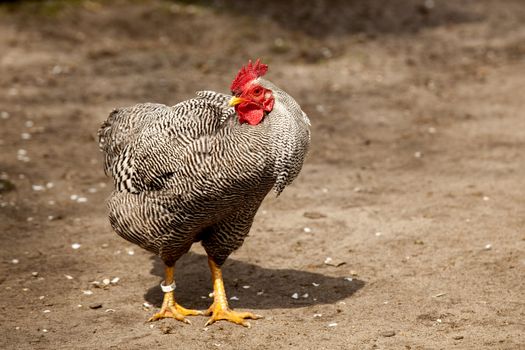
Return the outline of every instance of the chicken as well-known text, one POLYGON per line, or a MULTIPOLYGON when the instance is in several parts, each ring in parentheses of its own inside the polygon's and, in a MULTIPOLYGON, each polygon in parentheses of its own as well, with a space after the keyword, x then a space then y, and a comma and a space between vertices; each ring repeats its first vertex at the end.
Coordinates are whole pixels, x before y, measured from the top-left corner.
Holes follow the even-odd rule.
POLYGON ((172 106, 148 103, 114 110, 98 131, 99 145, 105 156, 105 171, 113 177, 115 188, 108 201, 110 223, 119 236, 159 256, 165 264, 165 280, 160 284, 165 296, 161 310, 152 317, 151 321, 169 317, 188 323, 186 316, 204 314, 210 316, 207 325, 223 319, 248 327, 247 318, 255 319, 261 317, 249 312, 236 312, 229 309, 220 268, 231 253, 241 246, 250 229, 256 213, 263 199, 273 189, 278 194, 295 179, 301 169, 310 141, 309 119, 293 98, 263 77, 269 68, 258 60, 242 67, 231 85, 232 96, 210 91, 197 92, 197 97, 172 106), (208 256, 214 291, 214 302, 206 312, 187 309, 177 303, 175 297, 174 267, 178 259, 187 252, 194 242, 201 242, 208 256))

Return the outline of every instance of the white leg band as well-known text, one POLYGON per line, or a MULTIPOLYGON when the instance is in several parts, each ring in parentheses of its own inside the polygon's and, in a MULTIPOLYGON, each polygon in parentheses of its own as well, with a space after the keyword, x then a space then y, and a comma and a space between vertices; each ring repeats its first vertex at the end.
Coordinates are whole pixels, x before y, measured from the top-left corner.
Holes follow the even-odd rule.
POLYGON ((162 281, 160 285, 161 288, 164 293, 166 293, 174 291, 176 288, 175 280, 172 284, 168 285, 165 285, 164 282, 166 281, 162 281))

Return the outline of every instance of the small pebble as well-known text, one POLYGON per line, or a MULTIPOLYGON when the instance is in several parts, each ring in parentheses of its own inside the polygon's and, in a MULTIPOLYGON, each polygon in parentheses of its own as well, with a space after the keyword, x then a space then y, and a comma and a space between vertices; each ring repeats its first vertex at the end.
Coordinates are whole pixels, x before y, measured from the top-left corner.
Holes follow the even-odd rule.
POLYGON ((52 311, 47 309, 42 312, 44 313, 49 313, 52 311))
POLYGON ((102 307, 102 304, 100 303, 93 303, 89 305, 89 308, 92 309, 98 309, 102 307))
POLYGON ((41 191, 45 190, 45 187, 41 185, 32 185, 32 189, 35 191, 41 191))
POLYGON ((25 123, 25 126, 28 128, 32 128, 34 125, 33 121, 29 120, 28 119, 25 123))
POLYGON ((258 291, 256 294, 259 296, 264 294, 264 292, 262 291, 258 291))
POLYGON ((151 308, 152 306, 153 305, 147 302, 144 302, 143 305, 143 307, 147 308, 151 308))
POLYGON ((438 323, 442 323, 442 320, 441 319, 437 319, 436 322, 438 323))
POLYGON ((129 248, 127 252, 129 256, 130 254, 131 256, 134 255, 134 250, 130 249, 129 248))
POLYGON ((345 261, 337 260, 339 261, 334 261, 331 257, 327 257, 324 262, 324 264, 331 266, 338 267, 346 264, 346 262, 345 261))
POLYGON ((26 292, 29 291, 29 288, 22 288, 22 291, 26 292))
POLYGON ((291 298, 296 299, 300 298, 299 297, 298 293, 295 293, 291 295, 291 298))
POLYGON ((382 234, 382 232, 377 232, 376 231, 375 236, 381 236, 382 234))
POLYGON ((311 233, 312 231, 313 230, 309 227, 304 227, 303 230, 305 233, 311 233))
POLYGON ((18 326, 16 326, 15 329, 18 330, 21 328, 18 326))
POLYGON ((230 296, 230 300, 238 301, 240 299, 236 296, 232 296, 231 298, 230 296))
POLYGON ((38 277, 39 273, 35 271, 36 272, 32 272, 31 275, 34 277, 38 277))
POLYGON ((422 156, 422 152, 417 151, 417 152, 414 153, 414 157, 417 158, 421 158, 422 156))
POLYGON ((78 250, 76 249, 79 249, 81 246, 81 244, 77 243, 74 243, 71 245, 72 249, 78 250))
POLYGON ((386 337, 391 337, 396 335, 396 332, 393 330, 386 330, 388 331, 384 331, 380 333, 381 336, 386 337))
POLYGON ((460 340, 464 339, 464 336, 460 335, 456 336, 454 336, 453 339, 456 340, 460 340))
POLYGON ((109 285, 110 283, 110 279, 106 278, 102 280, 102 283, 105 285, 109 285))
POLYGON ((74 194, 70 196, 70 199, 74 201, 75 201, 80 197, 78 195, 74 194))
POLYGON ((313 315, 314 318, 318 318, 322 317, 322 314, 318 313, 317 313, 313 315))
POLYGON ((0 113, 0 118, 4 119, 5 120, 9 118, 10 114, 8 112, 4 111, 3 111, 1 112, 0 113))
POLYGON ((87 202, 88 199, 85 197, 78 197, 77 200, 78 203, 83 203, 87 202))
POLYGON ((42 329, 42 332, 46 333, 49 331, 46 329, 42 329))
POLYGON ((243 287, 244 289, 248 289, 251 287, 248 285, 244 285, 243 287))
POLYGON ((492 245, 491 244, 487 244, 484 246, 484 250, 491 250, 492 249, 492 245))
POLYGON ((57 65, 56 65, 52 68, 51 72, 53 75, 57 75, 63 72, 63 70, 61 66, 57 65))
POLYGON ((117 284, 119 282, 120 278, 118 277, 113 277, 115 278, 111 279, 110 283, 113 284, 117 284))
POLYGON ((31 222, 35 219, 32 217, 27 217, 26 221, 29 222, 31 222))
POLYGON ((50 182, 47 182, 49 183, 46 183, 46 188, 50 189, 54 187, 54 183, 50 182))
POLYGON ((42 300, 46 297, 42 295, 43 296, 39 296, 39 299, 42 300))
POLYGON ((328 327, 336 327, 338 324, 334 322, 335 323, 332 323, 328 324, 328 327))
POLYGON ((21 134, 21 139, 26 140, 32 139, 31 138, 31 134, 26 132, 22 133, 21 134))
POLYGON ((69 280, 72 280, 74 278, 72 276, 68 275, 64 275, 65 278, 69 280))
POLYGON ((325 218, 326 216, 325 214, 318 212, 306 212, 302 215, 305 217, 311 219, 318 219, 325 218))
POLYGON ((436 128, 432 127, 430 127, 427 129, 428 133, 433 134, 437 133, 436 132, 436 128))
POLYGON ((302 298, 308 298, 309 294, 307 293, 306 293, 302 295, 302 298))
POLYGON ((352 282, 353 280, 353 278, 351 277, 345 277, 347 278, 343 278, 347 281, 352 282))
POLYGON ((85 295, 91 295, 94 293, 90 290, 84 290, 83 293, 85 295))
POLYGON ((314 287, 318 287, 321 285, 318 283, 312 282, 312 284, 314 287))
POLYGON ((488 201, 491 199, 487 196, 483 196, 482 200, 483 199, 484 201, 488 201))
POLYGON ((115 312, 117 310, 113 309, 109 308, 110 309, 106 309, 105 312, 107 313, 111 312, 115 312))
POLYGON ((19 260, 17 259, 12 259, 11 262, 13 264, 18 264, 19 262, 19 260))

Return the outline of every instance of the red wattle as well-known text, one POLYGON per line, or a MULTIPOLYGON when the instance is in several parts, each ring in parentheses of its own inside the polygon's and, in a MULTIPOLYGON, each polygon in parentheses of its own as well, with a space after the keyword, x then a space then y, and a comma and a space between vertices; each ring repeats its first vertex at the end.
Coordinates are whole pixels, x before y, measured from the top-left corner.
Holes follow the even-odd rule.
POLYGON ((264 116, 264 112, 262 108, 252 103, 242 103, 236 106, 236 110, 239 117, 239 120, 241 124, 246 122, 251 125, 258 125, 262 120, 264 116))

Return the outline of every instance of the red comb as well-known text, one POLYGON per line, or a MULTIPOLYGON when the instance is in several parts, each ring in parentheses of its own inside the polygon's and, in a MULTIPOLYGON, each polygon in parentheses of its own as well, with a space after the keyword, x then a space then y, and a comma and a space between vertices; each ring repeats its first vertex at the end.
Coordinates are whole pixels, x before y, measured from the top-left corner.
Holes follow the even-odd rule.
POLYGON ((256 59, 258 60, 253 65, 250 59, 248 64, 242 67, 239 71, 236 77, 233 81, 231 85, 230 90, 235 93, 240 93, 245 85, 251 81, 257 78, 265 75, 268 69, 267 65, 260 63, 260 59, 256 59))

